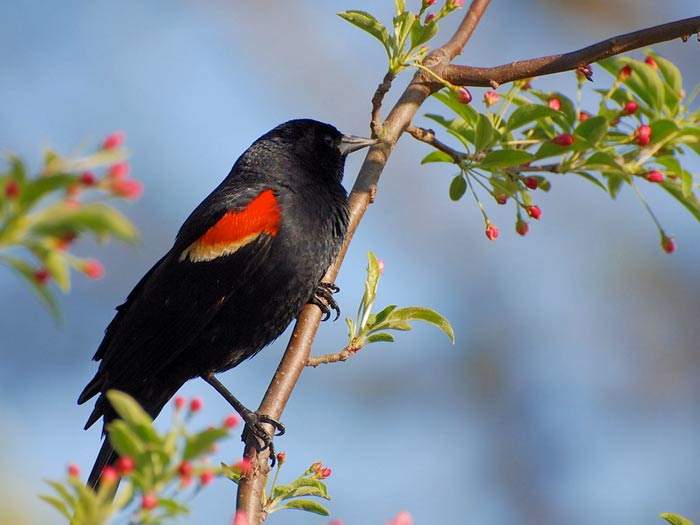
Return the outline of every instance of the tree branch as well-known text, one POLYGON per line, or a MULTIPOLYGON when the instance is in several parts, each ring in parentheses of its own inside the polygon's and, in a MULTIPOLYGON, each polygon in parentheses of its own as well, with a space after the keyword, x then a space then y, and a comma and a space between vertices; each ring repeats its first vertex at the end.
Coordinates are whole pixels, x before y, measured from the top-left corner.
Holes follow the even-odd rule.
POLYGON ((372 98, 372 109, 370 127, 372 133, 372 137, 376 138, 381 136, 382 125, 380 111, 384 97, 390 89, 395 76, 394 74, 388 71, 381 82, 378 86, 372 98))
POLYGON ((444 79, 456 85, 465 86, 492 86, 494 82, 500 84, 516 80, 545 75, 576 69, 581 66, 612 56, 653 44, 679 38, 686 40, 689 35, 700 32, 700 15, 617 36, 572 52, 518 61, 494 67, 477 67, 458 65, 448 65, 439 73, 444 79))
POLYGON ((417 140, 423 142, 432 146, 436 149, 445 153, 451 157, 457 164, 464 160, 469 160, 470 156, 464 153, 460 152, 441 142, 437 139, 434 130, 422 128, 411 125, 404 130, 417 140))
MULTIPOLYGON (((429 86, 419 71, 415 76, 389 114, 383 126, 382 141, 370 149, 358 175, 349 198, 350 221, 345 239, 338 255, 324 277, 324 282, 334 282, 354 234, 376 192, 376 185, 396 143, 422 104, 438 86, 429 86)), ((311 347, 321 321, 321 311, 316 305, 306 305, 298 317, 290 342, 260 405, 259 410, 275 419, 279 419, 302 371, 310 355, 311 347)), ((253 467, 251 473, 240 480, 237 501, 237 510, 245 512, 252 525, 262 523, 266 516, 261 507, 262 496, 269 467, 269 449, 258 454, 252 446, 246 445, 244 455, 250 459, 253 467)), ((448 61, 459 54, 470 37, 489 4, 491 0, 473 0, 460 27, 446 45, 431 53, 425 60, 433 65, 448 61)))

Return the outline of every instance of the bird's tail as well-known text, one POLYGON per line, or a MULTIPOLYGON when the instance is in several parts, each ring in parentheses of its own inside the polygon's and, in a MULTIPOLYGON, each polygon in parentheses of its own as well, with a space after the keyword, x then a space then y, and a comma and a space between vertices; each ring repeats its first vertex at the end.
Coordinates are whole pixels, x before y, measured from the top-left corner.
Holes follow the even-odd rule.
POLYGON ((103 470, 107 466, 113 464, 117 459, 119 457, 111 445, 107 436, 105 436, 104 441, 102 445, 88 479, 88 486, 96 490, 99 485, 99 480, 103 470))

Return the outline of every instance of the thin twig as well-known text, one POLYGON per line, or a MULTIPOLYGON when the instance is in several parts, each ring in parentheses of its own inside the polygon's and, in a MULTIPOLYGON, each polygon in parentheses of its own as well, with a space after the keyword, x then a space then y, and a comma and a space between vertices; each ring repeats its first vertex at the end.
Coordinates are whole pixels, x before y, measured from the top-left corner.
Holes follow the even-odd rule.
POLYGON ((427 144, 428 144, 450 156, 456 163, 460 163, 465 160, 470 160, 470 155, 460 152, 441 142, 436 137, 435 132, 431 129, 427 129, 410 125, 404 130, 416 139, 427 144))
POLYGON ((322 364, 327 364, 345 361, 357 353, 362 347, 360 347, 349 345, 339 352, 326 354, 315 357, 309 357, 306 363, 306 366, 311 367, 316 367, 322 364))
POLYGON ((388 71, 385 75, 382 82, 378 86, 372 98, 372 109, 370 127, 372 134, 372 138, 380 137, 382 128, 380 111, 384 97, 390 89, 395 76, 392 72, 388 71))
POLYGON ((700 31, 700 15, 613 37, 584 48, 572 52, 529 59, 493 67, 475 67, 464 65, 448 65, 440 73, 443 78, 456 85, 465 86, 491 86, 494 82, 498 84, 571 70, 575 70, 579 67, 599 60, 653 44, 675 39, 700 31))

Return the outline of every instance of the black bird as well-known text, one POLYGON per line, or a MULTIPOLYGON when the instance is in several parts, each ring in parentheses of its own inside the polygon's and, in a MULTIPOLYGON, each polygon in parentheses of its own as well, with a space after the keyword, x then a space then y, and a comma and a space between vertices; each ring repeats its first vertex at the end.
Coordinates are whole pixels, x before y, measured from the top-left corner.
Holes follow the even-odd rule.
MULTIPOLYGON (((339 251, 348 222, 347 195, 341 183, 347 154, 373 144, 373 140, 341 134, 334 126, 302 118, 281 124, 258 139, 241 155, 224 181, 192 212, 178 232, 173 246, 143 277, 120 307, 107 329, 93 360, 100 361, 98 371, 79 396, 79 405, 98 395, 85 429, 102 417, 104 426, 117 417, 104 394, 112 388, 131 394, 154 419, 173 395, 188 380, 201 376, 221 393, 241 415, 261 449, 271 445, 271 437, 260 423, 270 423, 281 433, 284 427, 265 415, 247 410, 213 375, 235 367, 277 338, 308 302, 318 304, 328 319, 331 307, 339 312, 332 295, 338 289, 331 283, 321 283, 323 274, 339 251)), ((116 460, 116 453, 105 438, 89 478, 89 485, 96 486, 103 468, 116 460)))

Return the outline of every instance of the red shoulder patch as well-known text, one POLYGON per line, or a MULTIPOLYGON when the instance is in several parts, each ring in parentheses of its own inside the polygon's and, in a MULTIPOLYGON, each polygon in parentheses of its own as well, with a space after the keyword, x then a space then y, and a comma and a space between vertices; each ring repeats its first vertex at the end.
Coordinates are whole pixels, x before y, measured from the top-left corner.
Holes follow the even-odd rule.
POLYGON ((187 248, 181 255, 180 260, 188 258, 194 262, 209 261, 221 256, 230 255, 262 234, 273 236, 277 235, 281 218, 281 214, 278 202, 272 190, 268 189, 263 191, 248 204, 243 210, 227 212, 219 221, 207 230, 204 235, 187 248))

